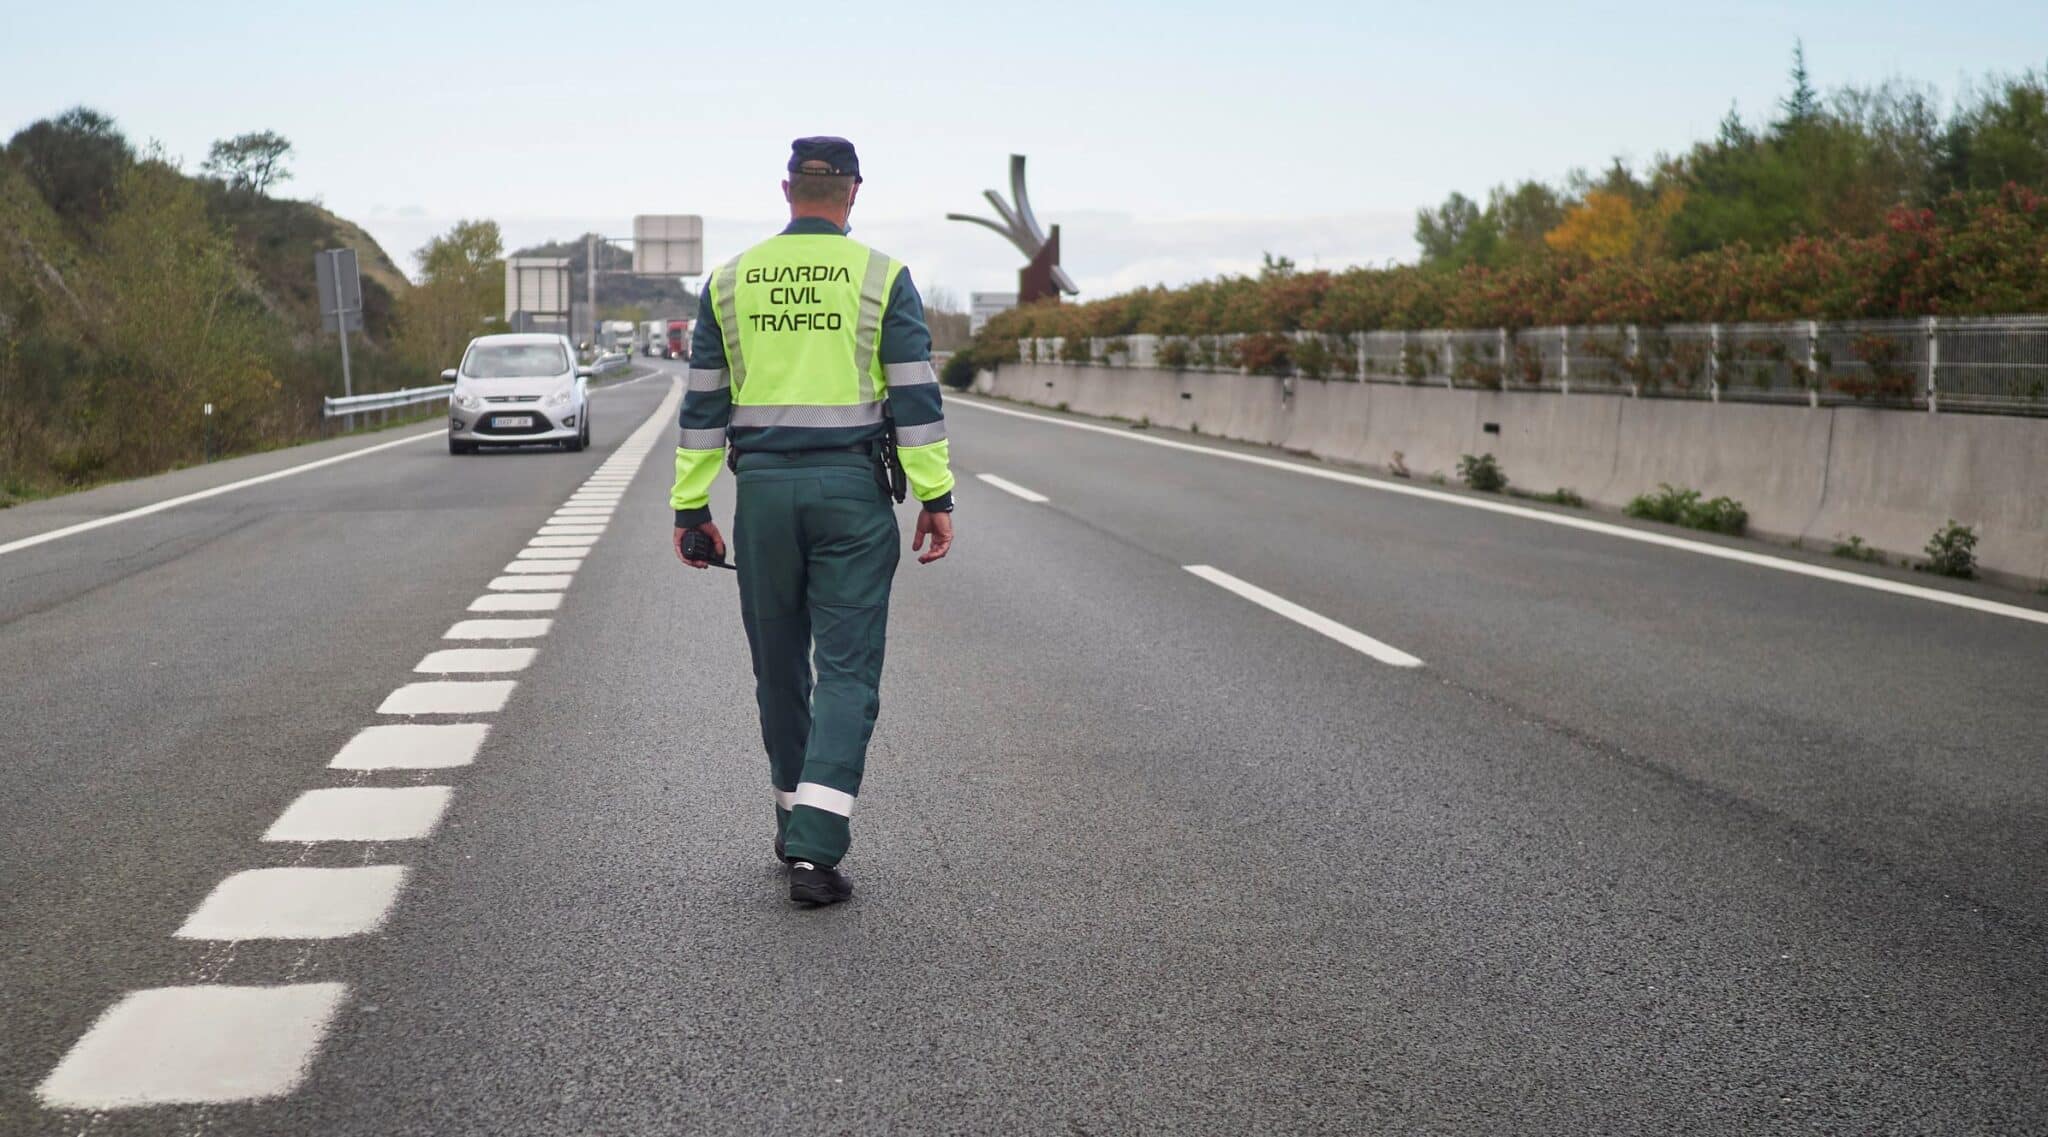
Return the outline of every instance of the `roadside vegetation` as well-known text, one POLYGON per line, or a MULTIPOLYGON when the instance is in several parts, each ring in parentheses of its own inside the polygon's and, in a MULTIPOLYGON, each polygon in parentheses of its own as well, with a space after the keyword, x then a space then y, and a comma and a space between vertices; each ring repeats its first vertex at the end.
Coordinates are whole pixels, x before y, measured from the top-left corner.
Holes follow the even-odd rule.
POLYGON ((292 144, 272 131, 249 132, 216 142, 196 171, 188 173, 152 146, 137 147, 104 115, 82 106, 28 125, 0 147, 0 504, 309 438, 321 433, 320 399, 340 392, 339 344, 321 331, 312 259, 323 248, 354 247, 363 279, 365 332, 352 336, 352 369, 358 393, 429 383, 502 304, 497 227, 468 222, 419 251, 423 283, 416 288, 363 231, 315 204, 272 196, 291 176, 292 144))
POLYGON ((1748 516, 1745 508, 1738 502, 1725 496, 1703 499, 1699 491, 1662 484, 1656 492, 1635 496, 1623 509, 1628 516, 1730 535, 1742 535, 1746 530, 1748 516))
POLYGON ((1915 566, 1923 571, 1959 579, 1973 579, 1976 575, 1976 557, 1974 551, 1978 538, 1973 527, 1959 524, 1951 519, 1931 537, 1924 549, 1930 559, 1922 565, 1915 566))
POLYGON ((1576 170, 1556 184, 1534 181, 1496 187, 1480 200, 1457 194, 1417 214, 1418 265, 1304 272, 1285 257, 1269 256, 1257 276, 1227 276, 1178 288, 1148 288, 1087 303, 1033 305, 992 319, 973 350, 981 367, 1015 359, 1020 337, 1066 337, 1070 352, 1086 354, 1085 339, 1158 334, 1160 366, 1225 365, 1261 372, 1343 376, 1351 360, 1283 333, 1482 327, 1865 318, 2048 311, 2048 75, 1993 76, 1959 95, 1944 114, 1932 89, 1899 82, 1818 92, 1797 50, 1786 95, 1767 122, 1728 115, 1715 137, 1636 169, 1619 160, 1596 172, 1576 170), (1245 333, 1226 359, 1202 358, 1219 350, 1191 338, 1245 333))

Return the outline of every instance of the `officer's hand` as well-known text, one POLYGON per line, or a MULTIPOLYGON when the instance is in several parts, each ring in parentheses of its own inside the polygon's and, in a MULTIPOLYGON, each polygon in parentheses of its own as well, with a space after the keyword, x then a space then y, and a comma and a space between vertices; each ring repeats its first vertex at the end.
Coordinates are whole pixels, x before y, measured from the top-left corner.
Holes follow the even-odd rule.
MULTIPOLYGON (((690 527, 679 527, 674 528, 672 544, 678 558, 689 567, 703 569, 708 567, 708 562, 688 559, 683 553, 683 543, 685 535, 692 531, 690 527)), ((724 559, 727 547, 715 522, 708 521, 694 528, 704 533, 710 538, 719 559, 724 559)))
POLYGON ((947 556, 953 541, 953 515, 949 512, 935 512, 920 510, 915 530, 912 547, 916 551, 924 548, 927 537, 931 538, 931 548, 918 557, 920 564, 927 564, 947 556))

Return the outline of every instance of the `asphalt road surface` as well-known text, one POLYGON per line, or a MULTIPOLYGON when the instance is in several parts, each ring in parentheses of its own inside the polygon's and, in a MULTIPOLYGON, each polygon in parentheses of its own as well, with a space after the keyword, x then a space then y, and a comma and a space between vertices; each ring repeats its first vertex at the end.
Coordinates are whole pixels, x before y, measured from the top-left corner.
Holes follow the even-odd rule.
POLYGON ((0 1132, 11 1134, 1262 1133, 2048 1133, 2048 629, 2039 599, 1980 591, 1975 609, 1395 491, 1147 440, 1162 435, 953 400, 960 540, 945 562, 901 567, 881 717, 855 822, 853 903, 814 912, 791 907, 769 848, 772 813, 732 575, 682 569, 668 549, 672 371, 598 393, 594 450, 454 456, 420 427, 262 455, 0 513, 0 1132), (36 536, 230 484, 227 491, 28 545, 36 536))

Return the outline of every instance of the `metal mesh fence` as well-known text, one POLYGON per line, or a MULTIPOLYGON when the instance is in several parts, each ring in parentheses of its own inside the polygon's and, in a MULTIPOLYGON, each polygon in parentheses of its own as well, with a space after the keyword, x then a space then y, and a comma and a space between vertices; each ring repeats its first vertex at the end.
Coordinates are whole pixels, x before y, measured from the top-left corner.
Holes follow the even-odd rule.
POLYGON ((2048 414, 2048 317, 1979 319, 1943 319, 1936 322, 1932 337, 1938 360, 1934 369, 1937 404, 1941 409, 1976 410, 2006 413, 2048 414))
MULTIPOLYGON (((1345 335, 1303 332, 1290 334, 1294 371, 1307 377, 1469 388, 1912 408, 1948 410, 2048 416, 2048 316, 1883 321, 1747 323, 1646 326, 1610 325, 1500 329, 1377 331, 1345 335)), ((1241 370, 1234 336, 1135 336, 1071 343, 1056 337, 1018 342, 1024 361, 1228 372, 1241 370)))

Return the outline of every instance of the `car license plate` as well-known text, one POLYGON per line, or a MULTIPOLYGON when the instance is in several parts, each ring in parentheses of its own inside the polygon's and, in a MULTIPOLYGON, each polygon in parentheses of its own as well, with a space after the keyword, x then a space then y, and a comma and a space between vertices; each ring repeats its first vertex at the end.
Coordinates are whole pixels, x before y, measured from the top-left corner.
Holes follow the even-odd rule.
POLYGON ((534 422, 532 416, 522 415, 499 415, 494 420, 494 426, 501 428, 530 428, 534 422))

